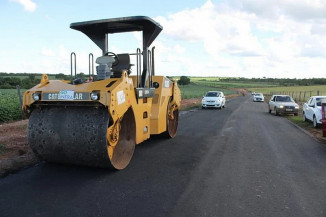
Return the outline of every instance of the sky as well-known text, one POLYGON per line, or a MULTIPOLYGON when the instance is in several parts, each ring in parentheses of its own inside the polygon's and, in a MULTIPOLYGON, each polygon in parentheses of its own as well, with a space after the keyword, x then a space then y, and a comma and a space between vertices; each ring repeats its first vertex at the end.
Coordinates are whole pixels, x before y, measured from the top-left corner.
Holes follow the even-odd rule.
MULTIPOLYGON (((0 0, 0 25, 2 29, 0 36, 0 72, 29 73, 59 73, 70 74, 70 53, 75 52, 77 56, 77 72, 88 73, 88 54, 93 53, 95 58, 101 56, 101 50, 86 36, 80 32, 69 28, 69 23, 101 19, 131 16, 149 16, 163 26, 163 30, 152 45, 155 46, 155 69, 157 75, 173 76, 208 76, 260 78, 264 77, 275 78, 326 78, 326 0, 166 0, 162 1, 148 0, 95 0, 0 0)), ((135 52, 137 47, 141 47, 141 36, 139 32, 123 34, 114 34, 109 36, 109 50, 115 53, 135 52)))

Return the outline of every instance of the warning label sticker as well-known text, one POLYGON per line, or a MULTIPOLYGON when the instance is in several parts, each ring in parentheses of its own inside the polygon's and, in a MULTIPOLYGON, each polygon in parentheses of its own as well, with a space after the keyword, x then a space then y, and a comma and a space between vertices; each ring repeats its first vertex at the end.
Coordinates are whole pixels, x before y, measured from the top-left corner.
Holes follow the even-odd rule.
POLYGON ((125 95, 123 91, 123 90, 119 91, 117 93, 117 99, 118 105, 119 105, 125 102, 126 98, 125 100, 125 95))

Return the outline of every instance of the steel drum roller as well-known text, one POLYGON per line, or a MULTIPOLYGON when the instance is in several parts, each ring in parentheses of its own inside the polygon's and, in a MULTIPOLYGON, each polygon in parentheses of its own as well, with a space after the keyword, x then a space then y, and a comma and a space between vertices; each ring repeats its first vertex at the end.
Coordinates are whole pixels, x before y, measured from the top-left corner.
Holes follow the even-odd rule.
POLYGON ((35 154, 41 159, 50 162, 66 163, 99 167, 107 168, 112 166, 107 152, 108 143, 106 138, 109 119, 109 115, 106 109, 103 107, 98 108, 94 107, 43 107, 34 109, 29 119, 28 132, 28 141, 35 154))

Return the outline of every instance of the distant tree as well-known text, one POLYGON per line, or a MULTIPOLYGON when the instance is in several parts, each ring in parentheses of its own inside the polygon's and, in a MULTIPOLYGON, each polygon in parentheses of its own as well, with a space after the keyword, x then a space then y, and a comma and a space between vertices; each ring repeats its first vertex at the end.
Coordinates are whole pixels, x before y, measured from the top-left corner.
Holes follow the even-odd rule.
POLYGON ((178 84, 181 85, 188 85, 190 82, 190 78, 186 76, 181 76, 179 80, 178 79, 178 84))
POLYGON ((9 84, 7 83, 3 83, 5 84, 0 85, 0 89, 12 89, 13 87, 9 84))
POLYGON ((35 75, 33 74, 31 74, 28 76, 29 78, 32 82, 35 80, 35 75))
POLYGON ((56 79, 63 80, 68 80, 66 75, 62 74, 64 73, 58 73, 60 74, 56 74, 55 77, 56 79))
POLYGON ((21 88, 26 89, 28 89, 32 87, 33 85, 32 81, 28 78, 26 78, 22 79, 22 81, 21 88))
POLYGON ((81 73, 77 74, 77 78, 86 79, 89 77, 84 74, 86 73, 80 72, 81 73))
POLYGON ((21 79, 18 77, 11 77, 10 76, 11 80, 12 81, 8 82, 11 86, 15 88, 17 84, 18 85, 21 85, 21 79))

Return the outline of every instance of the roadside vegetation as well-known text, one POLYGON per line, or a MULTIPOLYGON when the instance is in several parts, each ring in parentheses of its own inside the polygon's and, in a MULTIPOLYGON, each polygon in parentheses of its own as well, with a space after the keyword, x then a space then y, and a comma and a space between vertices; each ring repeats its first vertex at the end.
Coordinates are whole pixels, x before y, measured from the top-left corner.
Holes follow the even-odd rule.
MULTIPOLYGON (((252 78, 254 79, 240 78, 212 77, 194 77, 182 76, 180 77, 172 77, 172 79, 177 79, 182 95, 182 99, 199 99, 209 91, 223 91, 226 96, 237 95, 243 88, 251 91, 264 93, 267 97, 272 94, 288 94, 298 101, 305 101, 312 95, 326 95, 326 79, 285 79, 263 78, 252 78)), ((34 86, 40 82, 41 74, 16 73, 8 73, 0 72, 0 122, 7 122, 13 120, 18 120, 22 118, 20 110, 19 98, 17 94, 16 85, 19 85, 22 90, 21 92, 34 86)), ((71 76, 60 73, 61 74, 50 74, 49 79, 69 80, 71 76)), ((88 77, 83 73, 79 73, 76 77, 84 78, 88 77)))
POLYGON ((308 122, 303 122, 302 119, 302 114, 298 116, 287 116, 287 117, 290 121, 303 129, 311 134, 319 141, 325 144, 326 142, 326 137, 323 137, 322 128, 321 126, 314 128, 312 122, 306 121, 308 122))
POLYGON ((311 96, 326 95, 326 85, 315 85, 311 86, 290 86, 292 87, 286 86, 271 87, 257 88, 250 88, 249 90, 253 92, 257 92, 262 93, 267 96, 270 96, 274 94, 279 94, 290 95, 295 101, 302 102, 306 102, 311 96))
POLYGON ((193 83, 192 83, 188 85, 179 85, 180 91, 181 89, 182 99, 198 98, 203 97, 203 95, 209 91, 220 91, 224 92, 225 95, 234 94, 237 92, 237 91, 225 89, 224 88, 216 87, 204 84, 204 83, 199 84, 193 83))
MULTIPOLYGON (((0 123, 7 122, 9 121, 22 119, 22 115, 20 105, 17 89, 0 89, 0 123)), ((23 94, 24 90, 21 90, 21 94, 23 94)))

